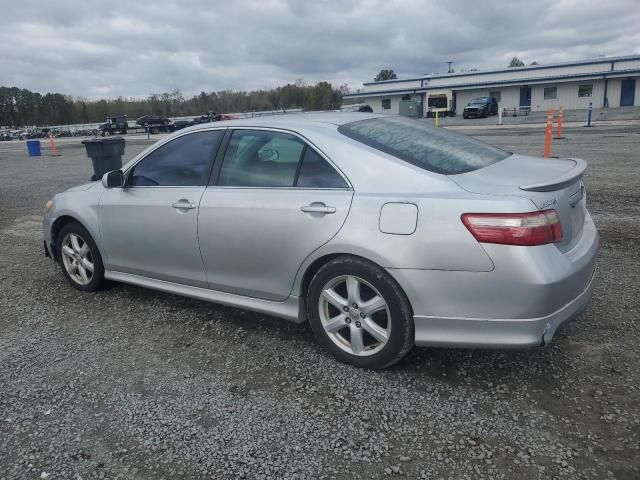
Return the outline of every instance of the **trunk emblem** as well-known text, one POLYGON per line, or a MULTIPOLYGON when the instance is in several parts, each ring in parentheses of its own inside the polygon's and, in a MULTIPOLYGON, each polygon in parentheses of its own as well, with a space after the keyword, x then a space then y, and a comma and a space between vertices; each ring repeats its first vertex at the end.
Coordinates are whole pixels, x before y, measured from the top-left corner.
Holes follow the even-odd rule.
POLYGON ((539 209, 541 209, 541 210, 552 206, 556 204, 556 199, 555 197, 551 200, 546 201, 539 205, 539 209))

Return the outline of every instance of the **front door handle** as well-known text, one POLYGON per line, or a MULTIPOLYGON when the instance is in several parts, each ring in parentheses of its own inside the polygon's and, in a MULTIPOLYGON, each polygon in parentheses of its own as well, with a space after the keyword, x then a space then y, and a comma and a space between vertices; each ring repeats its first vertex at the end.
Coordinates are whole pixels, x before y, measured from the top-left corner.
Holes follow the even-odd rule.
POLYGON ((306 213, 315 213, 328 214, 332 214, 336 212, 336 208, 332 206, 328 206, 321 202, 315 202, 308 205, 300 207, 300 210, 306 213))
POLYGON ((191 209, 195 209, 197 204, 191 203, 185 200, 181 200, 172 204, 172 208, 179 209, 186 209, 184 210, 191 209))

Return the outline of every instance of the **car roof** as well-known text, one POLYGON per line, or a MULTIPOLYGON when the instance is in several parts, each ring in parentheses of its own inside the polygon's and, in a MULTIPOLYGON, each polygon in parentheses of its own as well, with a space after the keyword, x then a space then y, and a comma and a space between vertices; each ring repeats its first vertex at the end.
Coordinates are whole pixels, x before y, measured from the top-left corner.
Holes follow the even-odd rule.
POLYGON ((362 112, 309 112, 307 113, 287 113, 272 115, 266 115, 257 117, 231 120, 225 120, 216 122, 200 124, 190 128, 189 130, 197 130, 213 126, 228 127, 240 127, 244 126, 281 128, 295 130, 305 126, 318 125, 316 126, 328 125, 338 126, 360 120, 374 118, 387 117, 390 115, 377 114, 362 112))

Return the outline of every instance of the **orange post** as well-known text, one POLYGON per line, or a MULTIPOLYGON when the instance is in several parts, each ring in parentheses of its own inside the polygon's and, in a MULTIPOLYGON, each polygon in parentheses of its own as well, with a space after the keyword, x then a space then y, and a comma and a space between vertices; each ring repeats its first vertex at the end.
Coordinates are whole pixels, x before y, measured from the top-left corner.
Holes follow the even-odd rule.
POLYGON ((554 109, 549 109, 547 113, 546 133, 545 136, 544 157, 549 159, 551 152, 551 141, 553 126, 554 109))
POLYGON ((51 152, 51 156, 61 156, 61 155, 58 150, 55 142, 51 133, 52 132, 49 132, 49 136, 51 152))
POLYGON ((560 107, 559 110, 558 114, 557 127, 555 139, 563 139, 562 133, 563 129, 563 107, 560 107))

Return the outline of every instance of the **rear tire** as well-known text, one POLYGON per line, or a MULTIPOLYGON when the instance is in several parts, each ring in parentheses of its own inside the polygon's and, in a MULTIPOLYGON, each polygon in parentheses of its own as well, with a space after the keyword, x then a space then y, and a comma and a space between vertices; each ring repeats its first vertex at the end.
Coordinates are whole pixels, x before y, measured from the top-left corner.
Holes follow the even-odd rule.
POLYGON ((93 239, 87 230, 79 222, 71 222, 64 226, 58 234, 56 241, 57 255, 64 275, 72 286, 80 291, 91 292, 100 289, 104 283, 104 268, 100 253, 93 239))
POLYGON ((408 299, 396 281, 383 269, 372 263, 358 257, 342 256, 329 262, 319 269, 311 281, 306 297, 307 313, 314 335, 321 346, 342 362, 362 368, 381 369, 391 366, 403 358, 414 345, 414 324, 412 311, 408 299))

